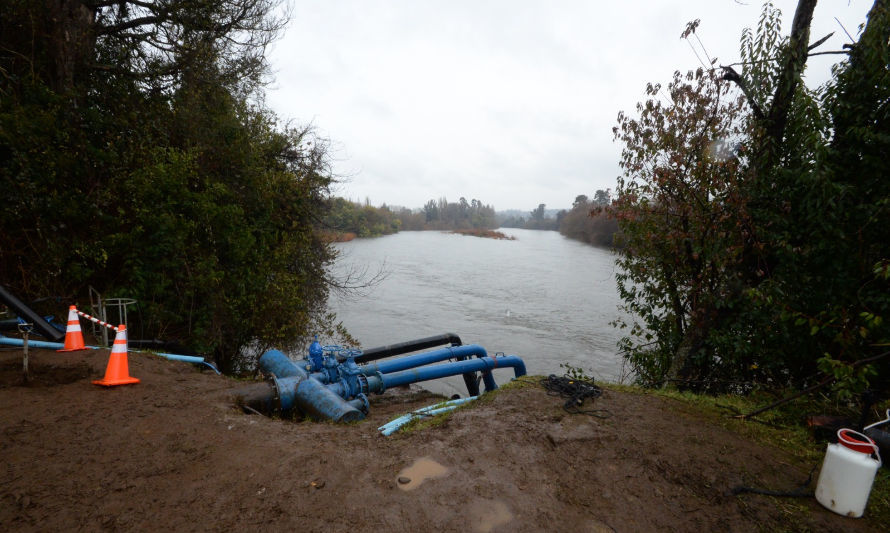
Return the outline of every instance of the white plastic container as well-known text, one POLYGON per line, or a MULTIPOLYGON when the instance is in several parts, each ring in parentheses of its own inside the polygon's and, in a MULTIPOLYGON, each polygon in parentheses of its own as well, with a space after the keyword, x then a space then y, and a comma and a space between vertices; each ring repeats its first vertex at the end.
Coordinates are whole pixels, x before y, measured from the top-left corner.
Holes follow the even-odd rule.
POLYGON ((815 493, 818 502, 833 512, 850 517, 862 517, 870 494, 875 475, 881 464, 877 446, 869 437, 849 429, 840 429, 838 433, 838 443, 828 445, 815 493))

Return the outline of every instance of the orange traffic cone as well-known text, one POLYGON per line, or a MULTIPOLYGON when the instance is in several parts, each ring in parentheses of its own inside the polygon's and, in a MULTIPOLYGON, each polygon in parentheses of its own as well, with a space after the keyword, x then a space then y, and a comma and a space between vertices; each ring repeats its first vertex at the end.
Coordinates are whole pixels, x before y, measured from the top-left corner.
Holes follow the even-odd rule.
POLYGON ((80 325, 79 317, 76 311, 76 306, 71 305, 69 309, 64 345, 63 349, 57 350, 59 352, 69 352, 73 351, 86 350, 80 325))
POLYGON ((105 386, 113 386, 139 383, 141 380, 129 376, 127 353, 127 338, 125 325, 120 325, 112 348, 107 366, 105 377, 101 380, 96 380, 92 381, 93 384, 105 386))

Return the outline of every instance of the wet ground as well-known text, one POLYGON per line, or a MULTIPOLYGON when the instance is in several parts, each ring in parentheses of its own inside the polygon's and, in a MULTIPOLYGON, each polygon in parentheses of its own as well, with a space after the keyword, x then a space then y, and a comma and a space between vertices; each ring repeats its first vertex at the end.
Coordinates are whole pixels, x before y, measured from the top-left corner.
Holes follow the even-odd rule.
POLYGON ((395 391, 373 398, 369 419, 353 425, 284 421, 246 414, 233 407, 229 393, 245 383, 145 354, 130 354, 130 374, 143 380, 138 384, 104 390, 89 383, 104 374, 108 350, 67 353, 32 351, 33 384, 22 386, 20 351, 0 351, 0 523, 6 531, 87 530, 247 531, 251 530, 508 532, 523 531, 753 531, 765 530, 870 531, 868 522, 833 515, 810 498, 793 502, 752 494, 733 496, 731 488, 743 484, 789 491, 806 478, 812 465, 798 464, 783 452, 748 441, 678 402, 650 396, 607 391, 595 404, 613 413, 606 419, 564 413, 561 400, 550 396, 537 385, 506 391, 457 411, 442 425, 382 438, 375 428, 401 414, 436 401, 428 393, 395 391))

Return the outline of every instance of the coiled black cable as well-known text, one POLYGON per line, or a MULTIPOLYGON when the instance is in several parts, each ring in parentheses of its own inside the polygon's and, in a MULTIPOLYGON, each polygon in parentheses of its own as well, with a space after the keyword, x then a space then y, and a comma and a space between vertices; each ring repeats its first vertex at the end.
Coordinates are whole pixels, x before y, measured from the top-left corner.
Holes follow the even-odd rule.
POLYGON ((552 374, 541 379, 541 384, 550 396, 560 396, 567 399, 563 406, 565 411, 571 414, 583 414, 599 418, 607 418, 613 415, 607 409, 581 409, 587 399, 593 401, 601 396, 603 392, 601 388, 595 384, 593 378, 575 378, 567 376, 558 377, 552 374))

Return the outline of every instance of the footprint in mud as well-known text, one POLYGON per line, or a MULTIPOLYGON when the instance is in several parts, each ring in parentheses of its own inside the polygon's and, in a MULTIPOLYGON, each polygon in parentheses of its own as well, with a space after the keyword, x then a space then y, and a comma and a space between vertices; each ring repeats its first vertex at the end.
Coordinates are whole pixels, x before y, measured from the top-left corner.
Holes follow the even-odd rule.
POLYGON ((441 477, 448 473, 447 468, 428 457, 424 457, 417 460, 409 467, 400 472, 397 479, 399 488, 407 491, 415 489, 426 480, 441 477))
POLYGON ((515 518, 505 503, 497 500, 477 500, 472 503, 470 507, 469 517, 474 524, 474 530, 478 533, 489 533, 499 526, 509 523, 515 518))

